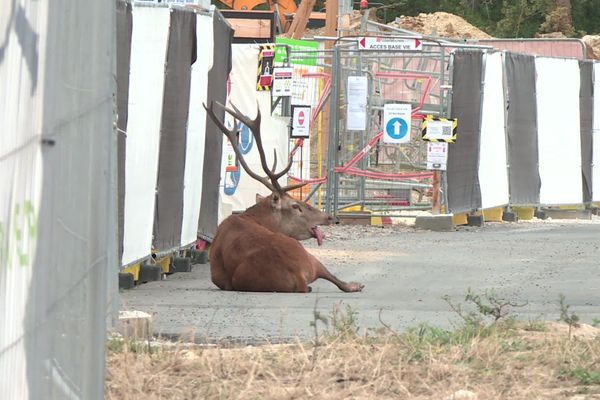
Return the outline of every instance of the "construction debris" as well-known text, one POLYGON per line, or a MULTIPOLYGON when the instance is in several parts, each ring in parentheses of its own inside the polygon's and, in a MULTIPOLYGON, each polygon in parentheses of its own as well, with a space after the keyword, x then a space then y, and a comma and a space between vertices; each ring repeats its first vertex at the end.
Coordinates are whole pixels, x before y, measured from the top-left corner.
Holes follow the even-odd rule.
POLYGON ((430 14, 421 13, 417 16, 399 16, 395 21, 388 24, 390 26, 409 30, 423 34, 448 38, 463 39, 478 39, 493 38, 491 36, 469 23, 461 17, 445 12, 437 12, 430 14))
POLYGON ((583 42, 587 45, 588 49, 588 57, 594 59, 600 60, 600 35, 587 35, 582 38, 583 42))

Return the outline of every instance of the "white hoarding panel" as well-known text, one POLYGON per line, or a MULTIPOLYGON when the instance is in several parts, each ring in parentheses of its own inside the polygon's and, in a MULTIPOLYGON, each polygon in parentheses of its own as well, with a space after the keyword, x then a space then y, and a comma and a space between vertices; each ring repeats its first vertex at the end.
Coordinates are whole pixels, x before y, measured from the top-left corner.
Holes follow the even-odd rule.
POLYGON ((505 127, 502 53, 486 53, 485 60, 484 84, 482 112, 479 165, 478 171, 482 202, 482 208, 485 209, 505 205, 509 203, 509 194, 505 127))
POLYGON ((536 92, 539 170, 541 180, 540 197, 540 203, 548 205, 573 204, 579 204, 583 202, 580 136, 580 113, 579 106, 580 74, 578 60, 537 57, 535 61, 536 69, 536 92))
POLYGON ((592 182, 592 200, 596 202, 600 202, 600 63, 596 62, 594 65, 593 76, 594 87, 593 91, 594 95, 593 104, 593 134, 592 138, 593 148, 593 159, 592 182))
MULTIPOLYGON (((271 117, 271 97, 269 91, 260 92, 256 91, 256 70, 247 66, 258 64, 258 46, 251 44, 233 44, 232 49, 232 70, 230 76, 231 90, 228 96, 227 105, 233 104, 244 114, 250 118, 255 118, 257 110, 257 103, 260 108, 261 114, 261 135, 266 156, 269 165, 273 164, 273 148, 277 153, 278 166, 280 169, 288 158, 288 130, 289 118, 271 117)), ((270 194, 269 189, 248 175, 239 165, 235 168, 228 167, 228 159, 235 158, 226 156, 233 150, 229 150, 228 140, 224 137, 223 146, 223 155, 221 170, 221 202, 231 205, 233 211, 242 211, 256 203, 256 194, 266 195, 270 194)), ((239 147, 249 167, 260 175, 264 175, 260 161, 259 153, 252 133, 246 126, 240 123, 239 147)), ((231 127, 233 123, 233 118, 226 114, 226 125, 231 127)), ((286 178, 282 176, 280 183, 284 186, 286 178)))
POLYGON ((27 331, 27 305, 29 300, 38 235, 37 231, 42 185, 41 133, 43 129, 43 113, 44 85, 39 74, 45 66, 47 17, 46 3, 29 4, 31 13, 25 12, 23 16, 32 34, 41 40, 37 43, 38 53, 35 48, 23 49, 18 31, 13 28, 17 21, 10 11, 10 4, 5 4, 0 19, 0 29, 3 37, 0 41, 0 339, 0 398, 26 399, 33 398, 28 383, 27 347, 24 338, 27 331), (34 58, 43 67, 35 71, 27 66, 34 58))
POLYGON ((186 245, 196 241, 202 193, 202 183, 207 113, 202 104, 207 102, 208 78, 208 72, 212 66, 213 46, 213 21, 211 16, 197 15, 196 33, 198 40, 198 53, 203 55, 198 57, 192 66, 190 96, 190 102, 186 143, 186 156, 185 161, 183 211, 181 244, 186 245))
POLYGON ((106 334, 106 324, 116 292, 117 250, 116 138, 114 100, 115 90, 114 35, 115 3, 82 0, 77 2, 21 0, 1 3, 0 20, 0 399, 103 399, 106 334))
POLYGON ((152 242, 160 135, 165 67, 165 61, 170 19, 170 12, 168 8, 134 7, 131 53, 129 98, 126 153, 125 160, 125 192, 123 249, 122 266, 150 255, 152 242))

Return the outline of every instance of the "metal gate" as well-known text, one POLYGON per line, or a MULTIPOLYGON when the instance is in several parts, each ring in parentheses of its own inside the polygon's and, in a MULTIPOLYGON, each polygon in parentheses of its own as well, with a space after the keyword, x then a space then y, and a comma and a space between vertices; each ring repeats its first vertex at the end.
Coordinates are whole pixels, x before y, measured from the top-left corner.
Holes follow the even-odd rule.
MULTIPOLYGON (((319 69, 293 77, 296 86, 309 86, 319 82, 318 97, 313 96, 310 170, 303 177, 291 176, 292 180, 308 181, 311 185, 297 194, 304 199, 310 199, 335 217, 364 215, 365 210, 370 216, 403 217, 415 217, 411 210, 432 210, 436 213, 445 202, 445 172, 441 166, 436 170, 427 170, 427 143, 421 139, 423 118, 450 117, 451 84, 449 74, 450 54, 458 47, 482 47, 429 37, 416 36, 407 32, 396 32, 384 25, 369 22, 368 29, 376 32, 362 36, 350 36, 338 38, 329 49, 303 51, 287 49, 289 62, 311 58, 319 69), (410 105, 408 133, 409 141, 401 144, 387 143, 384 139, 384 110, 388 104, 410 105), (364 92, 364 104, 356 104, 357 98, 353 84, 358 82, 364 92), (399 45, 390 50, 382 48, 391 42, 399 45)), ((295 145, 292 139, 290 148, 295 145)))
POLYGON ((327 160, 327 173, 328 177, 326 211, 337 217, 342 215, 353 216, 358 211, 370 211, 370 216, 411 217, 410 210, 430 210, 444 202, 445 175, 443 170, 427 170, 427 143, 421 139, 422 121, 427 117, 450 117, 450 100, 449 63, 451 51, 461 44, 408 36, 362 36, 339 38, 333 47, 329 137, 327 160), (411 104, 406 144, 385 143, 384 109, 387 104, 411 104), (367 93, 363 110, 358 103, 361 89, 367 93))

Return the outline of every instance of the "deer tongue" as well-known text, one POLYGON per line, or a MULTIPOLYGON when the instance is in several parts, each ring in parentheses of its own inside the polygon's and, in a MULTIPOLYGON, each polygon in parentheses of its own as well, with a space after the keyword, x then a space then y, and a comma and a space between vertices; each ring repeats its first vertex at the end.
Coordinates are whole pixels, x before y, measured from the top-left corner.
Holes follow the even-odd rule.
POLYGON ((323 232, 317 227, 313 227, 312 230, 313 235, 317 240, 318 245, 321 246, 323 242, 324 236, 323 232))

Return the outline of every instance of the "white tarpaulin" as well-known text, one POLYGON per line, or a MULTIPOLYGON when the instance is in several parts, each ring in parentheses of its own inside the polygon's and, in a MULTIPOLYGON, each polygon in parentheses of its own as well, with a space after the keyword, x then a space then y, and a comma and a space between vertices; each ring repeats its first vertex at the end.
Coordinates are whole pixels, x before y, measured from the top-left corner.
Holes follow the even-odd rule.
POLYGON ((538 135, 539 171, 541 180, 540 197, 540 204, 550 205, 569 204, 579 204, 583 201, 580 136, 580 113, 579 106, 580 74, 578 60, 537 57, 535 61, 537 79, 536 84, 537 119, 538 135))
POLYGON ((485 209, 505 205, 509 202, 508 176, 505 131, 504 112, 503 70, 502 59, 502 53, 497 52, 493 53, 487 53, 484 60, 485 64, 480 145, 479 166, 478 171, 481 194, 482 208, 485 209))
POLYGON ((117 251, 116 135, 114 129, 115 62, 115 39, 114 35, 115 3, 84 0, 73 2, 63 0, 47 1, 20 0, 3 2, 0 14, 0 399, 83 399, 98 400, 103 399, 107 312, 116 293, 117 251))
POLYGON ((133 23, 131 53, 127 140, 125 162, 125 183, 124 228, 122 266, 150 255, 152 242, 159 148, 165 69, 165 61, 170 19, 170 12, 168 8, 141 7, 133 7, 133 23))
POLYGON ((21 48, 19 34, 15 28, 16 10, 3 10, 0 16, 0 93, 0 288, 0 378, 0 398, 24 399, 29 397, 26 373, 27 350, 24 339, 28 297, 31 284, 36 243, 38 239, 35 230, 38 220, 42 182, 41 137, 43 118, 44 86, 33 68, 33 58, 43 66, 45 61, 46 43, 47 3, 31 3, 35 18, 30 19, 32 34, 39 35, 40 39, 37 44, 39 52, 21 48))
POLYGON ((592 182, 592 201, 600 202, 600 63, 594 63, 593 76, 594 87, 593 91, 594 95, 593 106, 593 135, 592 139, 593 147, 593 159, 592 182))
MULTIPOLYGON (((256 117, 257 101, 261 111, 261 136, 269 167, 273 161, 273 149, 277 151, 278 171, 284 166, 288 158, 288 132, 287 128, 288 120, 270 116, 271 104, 270 92, 256 92, 256 67, 258 63, 258 45, 237 44, 232 46, 232 70, 230 76, 231 89, 227 101, 228 105, 233 104, 248 117, 252 118, 256 117)), ((238 171, 227 171, 228 156, 230 152, 226 138, 223 144, 223 158, 220 190, 222 203, 231 204, 233 212, 243 210, 255 204, 256 200, 256 194, 267 195, 271 192, 261 183, 251 177, 239 166, 238 171)), ((249 167, 261 176, 265 176, 261 166, 259 155, 254 139, 249 129, 241 126, 240 139, 240 148, 249 167)), ((233 120, 227 113, 226 120, 226 125, 231 127, 233 120)), ((285 178, 280 178, 280 183, 285 186, 285 178)))
POLYGON ((197 235, 198 223, 202 193, 202 181, 204 157, 206 118, 206 112, 202 104, 207 102, 208 74, 213 62, 213 21, 211 16, 198 15, 196 28, 198 55, 197 60, 192 66, 190 101, 187 132, 184 185, 183 212, 181 245, 185 245, 195 242, 197 235))

